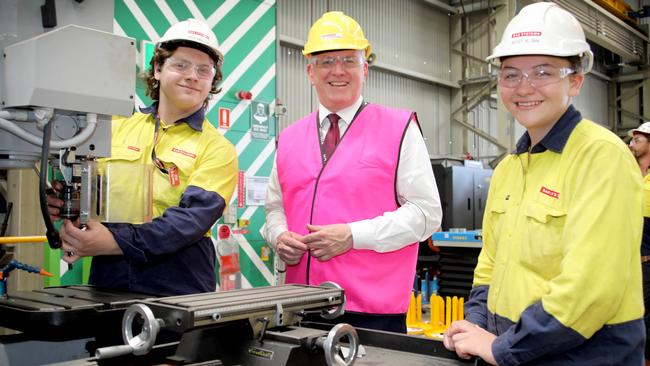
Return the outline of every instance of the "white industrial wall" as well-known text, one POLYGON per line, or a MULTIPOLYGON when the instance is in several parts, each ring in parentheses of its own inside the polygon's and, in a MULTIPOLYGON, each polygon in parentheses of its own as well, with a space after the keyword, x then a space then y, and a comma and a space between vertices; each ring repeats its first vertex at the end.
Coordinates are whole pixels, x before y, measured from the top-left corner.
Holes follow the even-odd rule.
POLYGON ((326 11, 340 10, 356 19, 361 25, 382 68, 425 76, 420 78, 405 75, 401 72, 388 72, 372 67, 363 94, 365 100, 370 102, 411 109, 417 112, 431 156, 449 155, 454 144, 451 137, 450 116, 450 87, 423 80, 427 78, 450 81, 449 17, 447 13, 420 0, 310 0, 279 0, 277 4, 279 37, 282 42, 278 56, 278 97, 288 108, 287 115, 281 118, 279 125, 281 129, 317 108, 317 101, 305 72, 306 62, 297 45, 304 45, 310 25, 326 11))
POLYGON ((582 113, 583 117, 598 123, 608 128, 608 82, 596 76, 589 74, 587 74, 582 88, 580 94, 573 101, 573 105, 582 113))

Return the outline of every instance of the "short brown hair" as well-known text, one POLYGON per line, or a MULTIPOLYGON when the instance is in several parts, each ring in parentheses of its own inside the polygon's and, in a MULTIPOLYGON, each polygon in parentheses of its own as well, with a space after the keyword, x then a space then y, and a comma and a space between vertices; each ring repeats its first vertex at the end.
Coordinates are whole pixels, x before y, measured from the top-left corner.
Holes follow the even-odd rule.
MULTIPOLYGON (((156 64, 160 68, 168 58, 172 56, 180 44, 170 44, 168 43, 165 48, 160 47, 156 47, 154 54, 151 59, 149 66, 146 71, 141 74, 141 78, 146 86, 146 93, 152 100, 159 101, 160 95, 160 88, 159 81, 155 79, 155 72, 154 68, 156 64)), ((215 63, 215 75, 213 79, 210 94, 218 94, 221 90, 220 85, 222 78, 221 63, 215 63)), ((210 95, 204 102, 204 107, 207 105, 210 95)), ((188 46, 194 48, 190 45, 184 43, 183 46, 188 46)), ((203 49, 196 47, 197 49, 205 52, 203 49)), ((213 58, 209 53, 208 55, 213 58)))

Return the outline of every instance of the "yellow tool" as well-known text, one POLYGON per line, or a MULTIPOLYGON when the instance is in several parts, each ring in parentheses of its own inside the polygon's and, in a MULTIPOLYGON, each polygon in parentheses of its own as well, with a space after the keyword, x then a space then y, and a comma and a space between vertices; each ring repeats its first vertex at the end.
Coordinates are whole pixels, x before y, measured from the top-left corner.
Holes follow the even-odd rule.
POLYGON ((422 320, 422 299, 419 293, 416 297, 412 292, 409 304, 406 320, 409 335, 424 335, 431 338, 441 338, 443 333, 446 331, 453 321, 464 320, 464 298, 460 297, 443 297, 435 295, 431 296, 430 301, 430 315, 428 323, 422 320))
POLYGON ((410 335, 422 335, 424 332, 422 320, 422 301, 421 294, 417 294, 417 298, 412 291, 410 299, 409 306, 407 313, 407 317, 406 321, 407 325, 407 333, 410 335))
POLYGON ((0 244, 11 244, 32 243, 42 243, 47 241, 47 236, 10 236, 8 237, 0 237, 0 244))

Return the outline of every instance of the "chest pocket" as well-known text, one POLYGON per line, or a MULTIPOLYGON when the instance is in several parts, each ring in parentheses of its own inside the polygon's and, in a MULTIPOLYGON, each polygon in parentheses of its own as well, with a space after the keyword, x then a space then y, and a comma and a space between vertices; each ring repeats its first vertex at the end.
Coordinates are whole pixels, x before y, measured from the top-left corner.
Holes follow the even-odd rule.
POLYGON ((528 266, 538 269, 540 273, 552 276, 557 269, 551 263, 561 263, 556 259, 562 255, 564 247, 561 238, 566 219, 567 210, 557 207, 550 206, 536 201, 532 201, 527 203, 523 211, 526 222, 522 225, 523 235, 520 257, 523 263, 528 266))
POLYGON ((149 220, 151 215, 151 164, 144 164, 144 151, 122 146, 112 146, 111 157, 99 159, 99 173, 101 177, 101 204, 103 215, 102 221, 109 222, 125 222, 138 224, 149 220))
MULTIPOLYGON (((195 164, 197 157, 193 158, 189 156, 185 156, 182 152, 166 151, 159 154, 158 158, 165 163, 166 166, 175 165, 178 169, 179 176, 180 180, 180 186, 182 187, 186 186, 189 178, 195 169, 195 164)), ((168 177, 165 177, 169 185, 168 177)), ((184 151, 183 149, 178 151, 184 151)))
POLYGON ((502 228, 506 219, 506 214, 509 201, 505 199, 505 196, 497 196, 490 204, 489 211, 485 211, 486 219, 490 220, 490 227, 492 227, 494 238, 499 238, 506 233, 502 233, 502 228))

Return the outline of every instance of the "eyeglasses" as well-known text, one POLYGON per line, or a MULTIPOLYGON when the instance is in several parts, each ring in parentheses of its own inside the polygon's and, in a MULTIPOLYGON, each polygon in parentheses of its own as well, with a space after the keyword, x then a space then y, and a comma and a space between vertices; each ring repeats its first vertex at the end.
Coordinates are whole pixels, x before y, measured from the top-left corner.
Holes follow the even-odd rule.
POLYGON ((188 75, 193 69, 198 77, 198 78, 203 79, 209 79, 213 78, 216 73, 216 66, 203 64, 197 65, 185 60, 176 60, 169 57, 165 62, 171 69, 183 75, 188 75))
POLYGON ((311 60, 311 64, 318 68, 326 69, 330 69, 334 68, 338 60, 344 68, 351 69, 360 66, 364 61, 363 57, 358 55, 353 56, 330 56, 318 58, 319 57, 313 57, 311 60))
POLYGON ((543 65, 534 68, 526 72, 524 72, 515 68, 505 68, 498 70, 498 84, 503 87, 510 88, 515 88, 519 86, 524 77, 532 87, 540 87, 559 82, 559 81, 576 72, 574 69, 566 67, 562 68, 558 68, 547 65, 543 65))

